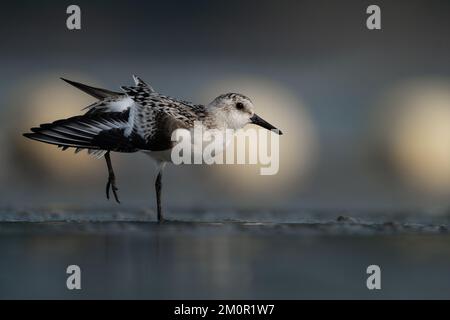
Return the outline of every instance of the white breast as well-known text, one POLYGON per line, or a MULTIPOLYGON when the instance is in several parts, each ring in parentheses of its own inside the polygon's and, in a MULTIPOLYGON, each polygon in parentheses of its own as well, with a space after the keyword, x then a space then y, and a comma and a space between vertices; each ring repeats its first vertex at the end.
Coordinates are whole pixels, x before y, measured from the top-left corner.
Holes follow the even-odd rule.
MULTIPOLYGON (((198 159, 201 159, 201 163, 211 163, 214 157, 221 154, 230 144, 233 138, 233 133, 226 134, 223 132, 213 132, 205 133, 202 135, 195 135, 194 130, 189 130, 190 140, 183 144, 186 148, 190 155, 190 164, 198 163, 198 159)), ((174 149, 170 149, 162 151, 143 151, 157 161, 174 163, 172 152, 174 149)), ((187 129, 177 129, 181 132, 187 132, 187 129)), ((174 152, 176 156, 179 153, 174 152)), ((179 151, 179 149, 174 150, 179 151)))

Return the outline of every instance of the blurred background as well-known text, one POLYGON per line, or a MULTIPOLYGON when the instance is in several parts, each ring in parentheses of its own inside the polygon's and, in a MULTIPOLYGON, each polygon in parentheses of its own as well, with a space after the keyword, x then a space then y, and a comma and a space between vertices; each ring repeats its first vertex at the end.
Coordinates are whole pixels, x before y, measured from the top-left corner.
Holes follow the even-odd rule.
POLYGON ((132 73, 139 76, 163 94, 205 104, 220 94, 236 90, 252 98, 259 114, 284 132, 280 140, 280 172, 274 176, 260 176, 258 165, 238 166, 171 166, 165 171, 163 200, 168 216, 189 220, 206 211, 209 220, 234 219, 244 212, 244 220, 264 221, 307 221, 305 226, 268 229, 256 226, 220 227, 107 224, 1 224, 0 297, 75 297, 64 286, 66 265, 76 262, 88 269, 86 290, 76 297, 203 298, 371 298, 450 297, 448 236, 363 237, 356 240, 345 235, 377 235, 379 225, 361 225, 352 218, 339 217, 336 222, 350 223, 350 228, 326 224, 340 215, 373 212, 384 221, 401 221, 397 213, 413 210, 412 225, 383 224, 380 229, 425 232, 429 227, 415 224, 424 217, 436 219, 431 231, 446 232, 449 219, 450 197, 450 1, 360 1, 203 1, 75 1, 81 7, 81 31, 69 31, 66 27, 68 1, 19 1, 3 3, 0 12, 0 144, 0 192, 1 220, 59 220, 59 213, 71 220, 116 220, 124 212, 153 219, 155 166, 144 154, 112 154, 122 206, 106 200, 104 192, 107 176, 105 161, 22 138, 22 134, 36 125, 82 113, 81 109, 93 102, 92 98, 59 80, 59 76, 112 90, 132 83, 132 73), (377 295, 365 289, 366 266, 375 263, 381 264, 388 281, 383 283, 385 290, 377 295), (366 29, 366 8, 371 4, 380 5, 382 31, 366 29), (32 218, 16 208, 37 208, 32 218), (318 230, 334 237, 307 237, 318 230), (49 208, 71 208, 66 216, 63 210, 49 208))
MULTIPOLYGON (((41 123, 82 113, 81 109, 94 100, 58 79, 63 77, 114 90, 132 82, 131 74, 137 74, 161 93, 205 104, 221 93, 235 91, 249 95, 254 101, 260 115, 282 129, 280 171, 277 176, 261 177, 257 166, 171 166, 165 176, 166 203, 170 207, 185 206, 294 207, 399 207, 424 206, 437 212, 446 211, 450 197, 450 44, 448 34, 450 25, 448 1, 377 1, 382 10, 382 30, 369 31, 366 27, 368 1, 284 1, 280 3, 269 1, 186 2, 170 1, 78 1, 82 14, 82 30, 70 32, 66 27, 68 1, 19 1, 2 6, 0 35, 2 39, 1 62, 0 128, 3 150, 0 155, 0 201, 3 205, 52 203, 105 204, 104 187, 107 178, 104 160, 95 160, 84 153, 62 152, 54 147, 27 140, 20 134, 41 123)), ((154 165, 146 156, 113 154, 122 202, 126 205, 153 205, 154 165)))

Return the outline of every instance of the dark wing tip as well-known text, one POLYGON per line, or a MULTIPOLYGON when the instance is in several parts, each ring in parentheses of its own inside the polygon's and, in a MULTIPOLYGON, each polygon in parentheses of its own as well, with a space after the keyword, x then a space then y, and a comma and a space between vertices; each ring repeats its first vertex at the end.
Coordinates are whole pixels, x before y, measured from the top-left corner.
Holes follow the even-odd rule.
POLYGON ((98 99, 104 99, 113 96, 119 96, 123 94, 121 93, 105 89, 94 87, 74 81, 66 79, 67 78, 60 77, 60 79, 67 83, 88 94, 98 99))
POLYGON ((69 84, 81 90, 84 90, 81 88, 85 87, 89 87, 88 88, 90 87, 88 86, 78 82, 61 77, 60 78, 60 79, 69 84))
POLYGON ((62 77, 59 78, 67 83, 71 84, 74 82, 72 81, 62 77))
POLYGON ((60 79, 69 84, 75 87, 81 89, 79 90, 83 90, 79 87, 81 86, 86 86, 82 84, 75 81, 70 80, 62 77, 60 77, 60 79))
POLYGON ((22 135, 27 138, 32 139, 34 138, 34 133, 23 133, 22 135))

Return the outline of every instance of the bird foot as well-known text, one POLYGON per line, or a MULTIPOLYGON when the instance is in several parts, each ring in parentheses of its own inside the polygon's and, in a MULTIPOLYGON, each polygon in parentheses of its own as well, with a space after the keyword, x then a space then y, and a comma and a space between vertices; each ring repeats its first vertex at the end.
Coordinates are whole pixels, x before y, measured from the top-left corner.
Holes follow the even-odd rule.
POLYGON ((112 189, 113 194, 116 201, 116 202, 120 204, 120 201, 117 194, 118 189, 115 183, 115 176, 113 175, 109 175, 108 180, 106 187, 106 194, 108 201, 110 198, 110 189, 112 189))

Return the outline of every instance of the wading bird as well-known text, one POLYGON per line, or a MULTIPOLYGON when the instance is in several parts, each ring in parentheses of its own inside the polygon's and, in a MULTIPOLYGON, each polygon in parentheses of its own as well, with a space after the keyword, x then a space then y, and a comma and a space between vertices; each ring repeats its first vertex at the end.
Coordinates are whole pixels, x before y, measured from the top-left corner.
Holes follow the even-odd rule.
POLYGON ((119 203, 115 176, 110 157, 110 152, 119 152, 130 153, 141 151, 147 153, 157 161, 158 167, 158 172, 155 184, 157 204, 157 218, 159 222, 163 221, 161 201, 162 173, 165 163, 171 162, 170 151, 175 143, 171 138, 173 131, 177 129, 192 129, 195 121, 200 121, 209 129, 239 129, 250 123, 258 125, 281 135, 279 130, 255 114, 253 105, 250 99, 241 94, 231 93, 220 95, 207 105, 194 104, 159 94, 150 86, 134 75, 135 86, 122 86, 123 93, 93 87, 66 79, 61 79, 99 100, 87 107, 88 111, 84 114, 41 125, 24 134, 27 138, 55 145, 63 149, 74 148, 76 153, 85 149, 91 154, 98 157, 105 156, 108 172, 108 180, 106 186, 106 195, 109 200, 111 189, 115 199, 119 203))

